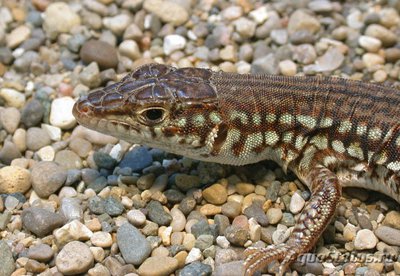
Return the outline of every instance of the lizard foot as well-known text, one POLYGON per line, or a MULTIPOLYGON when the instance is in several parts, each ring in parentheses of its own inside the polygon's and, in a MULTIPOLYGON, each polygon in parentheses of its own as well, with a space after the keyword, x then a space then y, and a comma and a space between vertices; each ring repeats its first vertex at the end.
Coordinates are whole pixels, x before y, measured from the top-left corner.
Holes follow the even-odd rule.
POLYGON ((258 270, 272 262, 276 260, 281 261, 277 274, 280 276, 284 274, 290 264, 302 251, 298 248, 292 248, 288 245, 284 244, 278 245, 271 245, 265 248, 259 248, 251 247, 245 250, 245 254, 247 258, 244 263, 245 269, 245 276, 252 275, 258 270))

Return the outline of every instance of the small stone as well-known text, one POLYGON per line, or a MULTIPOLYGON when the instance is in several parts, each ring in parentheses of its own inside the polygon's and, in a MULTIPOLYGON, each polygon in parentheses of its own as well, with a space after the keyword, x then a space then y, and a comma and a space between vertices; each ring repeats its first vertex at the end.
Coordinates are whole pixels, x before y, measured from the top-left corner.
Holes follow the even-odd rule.
POLYGON ((382 44, 382 42, 378 39, 374 37, 366 36, 360 36, 358 40, 359 45, 365 49, 370 52, 376 52, 381 48, 382 44))
POLYGON ((80 51, 80 56, 82 60, 85 64, 89 64, 92 62, 96 62, 101 69, 116 68, 118 64, 118 57, 116 49, 111 45, 105 42, 98 40, 89 40, 84 43, 80 51))
POLYGON ((220 184, 215 184, 203 190, 203 196, 206 201, 212 204, 220 205, 221 204, 225 203, 227 199, 227 191, 225 187, 220 184))
POLYGON ((249 218, 253 218, 262 226, 267 226, 269 223, 268 218, 263 209, 261 205, 257 201, 255 202, 254 202, 248 207, 244 210, 244 214, 249 218))
POLYGON ((185 261, 185 264, 188 264, 193 262, 200 261, 202 258, 201 250, 197 248, 192 248, 189 253, 185 261))
POLYGON ((88 271, 94 264, 94 260, 93 255, 89 248, 86 244, 79 241, 72 241, 64 246, 57 256, 55 263, 59 272, 63 273, 65 275, 72 275, 84 273, 88 271))
POLYGON ((137 227, 140 227, 144 225, 146 221, 146 216, 139 210, 130 210, 127 214, 127 218, 130 223, 137 227))
POLYGON ((171 223, 172 231, 175 232, 180 232, 184 230, 186 224, 186 220, 185 216, 180 209, 176 208, 172 208, 171 211, 172 220, 171 223))
POLYGON ((332 71, 337 69, 341 66, 344 61, 344 56, 340 49, 336 47, 331 47, 321 56, 317 59, 315 64, 309 65, 304 67, 305 72, 321 72, 332 71))
POLYGON ((153 200, 147 204, 146 208, 148 211, 148 216, 150 220, 162 226, 169 226, 172 220, 172 216, 164 210, 164 209, 160 202, 153 200))
POLYGON ((67 171, 56 163, 52 162, 43 161, 38 163, 33 167, 32 172, 32 186, 38 196, 43 197, 41 198, 46 198, 60 189, 64 184, 66 180, 67 176, 67 171))
POLYGON ((182 36, 175 34, 170 34, 172 35, 167 35, 164 39, 163 47, 165 55, 169 55, 175 51, 178 50, 184 49, 184 48, 186 44, 186 39, 182 36))
POLYGON ((62 129, 69 129, 75 126, 76 124, 76 120, 72 113, 72 109, 75 102, 71 97, 62 97, 56 99, 52 101, 50 115, 50 124, 54 126, 58 127, 62 129))
POLYGON ((5 208, 10 211, 15 210, 13 209, 17 208, 18 204, 20 203, 18 199, 13 196, 8 196, 5 201, 4 204, 5 208))
POLYGON ((45 146, 37 151, 37 154, 41 161, 53 161, 55 157, 55 151, 53 147, 51 146, 45 146))
POLYGON ((346 241, 353 241, 356 236, 357 230, 357 228, 353 225, 351 223, 347 223, 345 227, 343 229, 343 236, 346 241))
POLYGON ((93 245, 104 248, 111 247, 111 246, 113 243, 113 241, 110 233, 104 232, 95 232, 90 239, 93 245))
POLYGON ((276 57, 273 53, 270 53, 265 56, 258 58, 253 61, 251 69, 251 73, 255 74, 260 73, 275 75, 279 73, 278 62, 277 58, 276 57))
POLYGON ((20 25, 11 31, 6 37, 6 39, 7 47, 13 49, 20 45, 21 43, 25 41, 29 38, 31 34, 31 30, 28 26, 22 25, 20 25))
POLYGON ((194 175, 190 175, 179 173, 177 174, 176 174, 174 178, 176 186, 182 191, 186 192, 187 191, 193 188, 196 188, 201 186, 201 180, 198 176, 194 175))
POLYGON ((1 162, 6 165, 10 165, 13 161, 15 159, 21 158, 22 156, 20 151, 16 144, 7 140, 5 141, 4 142, 3 146, 0 150, 0 162, 1 162))
POLYGON ((138 172, 151 165, 153 161, 152 155, 150 154, 146 148, 142 147, 137 147, 132 150, 126 153, 123 158, 119 164, 119 168, 120 166, 122 168, 127 167, 131 168, 133 172, 138 172))
POLYGON ((15 269, 15 262, 13 258, 12 252, 10 248, 4 240, 0 240, 0 275, 11 275, 12 273, 15 269))
POLYGON ((281 73, 286 76, 294 76, 297 72, 297 64, 290 60, 284 60, 280 62, 279 63, 279 68, 281 73))
POLYGON ((117 35, 121 35, 126 29, 131 22, 131 17, 127 14, 119 14, 112 17, 107 17, 103 18, 103 25, 117 35))
POLYGON ((241 204, 235 201, 229 201, 223 205, 222 208, 221 212, 226 216, 232 219, 240 215, 241 211, 241 204))
POLYGON ((61 140, 61 136, 62 132, 60 128, 58 127, 53 126, 46 124, 41 124, 41 128, 47 132, 51 139, 51 140, 55 141, 59 141, 61 140))
POLYGON ((93 154, 93 158, 96 164, 99 168, 104 168, 110 170, 111 170, 115 167, 116 163, 116 160, 109 155, 109 154, 101 152, 97 152, 97 151, 93 154))
POLYGON ((80 81, 85 85, 90 88, 94 88, 98 87, 101 83, 100 72, 98 64, 96 62, 92 62, 82 70, 79 76, 80 81))
POLYGON ((380 65, 383 65, 385 61, 384 58, 377 54, 370 53, 366 53, 362 56, 362 60, 367 68, 370 69, 380 65))
POLYGON ((88 240, 92 237, 93 233, 88 227, 83 224, 78 220, 73 220, 62 227, 54 231, 54 236, 59 244, 63 245, 71 241, 76 240, 84 241, 88 240))
POLYGON ((4 193, 7 194, 19 192, 24 193, 30 189, 31 185, 31 175, 29 171, 23 168, 16 166, 7 166, 0 169, 0 194, 4 193))
POLYGON ((221 276, 238 275, 243 275, 245 274, 245 270, 242 261, 237 261, 234 258, 232 259, 236 261, 231 261, 221 263, 220 265, 216 267, 215 272, 214 270, 215 275, 221 276))
POLYGON ((105 198, 104 205, 105 211, 108 215, 113 216, 117 216, 122 214, 124 210, 124 206, 122 205, 120 201, 112 196, 105 198))
POLYGON ((0 97, 3 98, 8 106, 18 108, 22 108, 25 103, 25 95, 14 89, 8 88, 1 88, 0 91, 0 97))
POLYGON ((17 129, 20 122, 21 115, 18 109, 14 107, 8 107, 3 110, 0 114, 0 122, 5 130, 10 134, 13 134, 16 130, 17 129))
POLYGON ((256 186, 250 183, 244 183, 240 182, 235 185, 236 191, 238 194, 243 195, 247 195, 254 192, 256 186))
POLYGON ((28 260, 25 265, 24 267, 26 270, 26 271, 37 274, 44 271, 47 267, 46 265, 35 260, 28 260))
POLYGON ((308 13, 304 10, 299 9, 292 13, 289 19, 288 26, 287 28, 289 33, 292 34, 299 31, 304 30, 314 34, 318 32, 320 29, 321 25, 318 19, 308 13))
POLYGON ((266 214, 268 219, 268 220, 270 224, 277 224, 282 218, 283 214, 281 210, 282 209, 275 208, 269 208, 266 214))
POLYGON ((54 161, 67 170, 72 169, 81 169, 82 165, 82 161, 80 157, 74 152, 70 150, 61 150, 56 153, 55 159, 54 161))
POLYGON ((360 250, 371 249, 375 248, 376 244, 377 244, 378 240, 372 231, 367 229, 363 229, 359 231, 358 231, 354 241, 354 247, 356 250, 360 250))
POLYGON ((365 31, 365 35, 368 36, 374 37, 380 40, 381 41, 383 46, 385 47, 389 47, 394 45, 397 41, 397 37, 393 32, 381 25, 377 24, 370 24, 365 31))
POLYGON ((305 201, 302 196, 298 193, 294 193, 292 197, 291 196, 290 207, 290 212, 294 214, 298 214, 303 208, 305 204, 305 201))
POLYGON ((136 60, 140 58, 141 56, 140 50, 138 44, 133 40, 124 40, 119 46, 119 51, 121 55, 126 56, 133 60, 136 60))
MULTIPOLYGON (((92 144, 88 141, 84 139, 77 137, 75 137, 70 141, 69 146, 70 148, 81 157, 84 158, 88 156, 90 151, 93 149, 92 144)), ((95 154, 97 153, 99 152, 95 152, 95 154)), ((95 155, 92 156, 95 157, 95 155)), ((97 161, 95 160, 94 160, 95 162, 97 161)), ((115 165, 115 160, 114 163, 115 165)))
POLYGON ((174 272, 178 267, 178 262, 179 261, 174 258, 170 257, 158 256, 147 258, 139 268, 138 271, 139 274, 144 276, 148 276, 169 275, 174 273, 174 272))
POLYGON ((49 245, 45 244, 39 244, 29 248, 28 253, 28 257, 37 261, 46 263, 52 259, 54 255, 54 253, 52 249, 49 245))
MULTIPOLYGON (((212 268, 210 265, 199 262, 193 262, 183 268, 179 273, 179 276, 192 276, 196 275, 203 276, 210 276, 212 273, 212 268)), ((230 274, 233 275, 235 274, 230 274)))
POLYGON ((400 230, 386 226, 379 226, 374 232, 376 236, 377 237, 382 241, 390 245, 399 246, 400 246, 400 230))
POLYGON ((159 0, 148 0, 144 1, 143 8, 150 13, 154 13, 158 17, 164 22, 173 24, 173 25, 177 26, 181 25, 186 22, 189 18, 188 12, 185 8, 178 4, 183 2, 175 2, 159 0))
POLYGON ((51 141, 50 137, 46 131, 40 128, 34 127, 32 127, 27 130, 26 137, 26 144, 27 148, 33 151, 36 151, 45 146, 50 145, 51 141))
POLYGON ((392 47, 394 48, 389 48, 385 50, 385 55, 387 63, 388 62, 394 63, 399 60, 400 60, 400 49, 398 48, 392 47))
POLYGON ((249 234, 248 230, 234 226, 228 226, 228 227, 225 232, 225 235, 229 242, 234 245, 240 246, 244 246, 244 245, 249 238, 249 234))
POLYGON ((63 225, 65 218, 58 214, 54 213, 42 208, 30 207, 23 211, 21 216, 24 227, 39 237, 43 237, 50 233, 55 229, 63 225))
POLYGON ((255 22, 250 20, 245 17, 242 17, 234 21, 234 25, 236 30, 242 37, 247 38, 254 36, 256 28, 256 24, 255 22))
POLYGON ((44 14, 44 18, 43 27, 48 37, 54 39, 61 33, 69 33, 73 27, 80 25, 80 19, 79 15, 74 12, 66 3, 62 2, 54 2, 49 5, 46 10, 44 14))
POLYGON ((117 240, 118 246, 126 263, 129 263, 134 265, 138 265, 142 264, 145 259, 150 255, 151 251, 150 243, 146 239, 140 231, 136 228, 128 223, 125 223, 118 229, 117 234, 117 240))
POLYGON ((396 211, 391 211, 386 214, 385 218, 382 223, 385 226, 387 226, 398 229, 400 230, 400 212, 396 211))

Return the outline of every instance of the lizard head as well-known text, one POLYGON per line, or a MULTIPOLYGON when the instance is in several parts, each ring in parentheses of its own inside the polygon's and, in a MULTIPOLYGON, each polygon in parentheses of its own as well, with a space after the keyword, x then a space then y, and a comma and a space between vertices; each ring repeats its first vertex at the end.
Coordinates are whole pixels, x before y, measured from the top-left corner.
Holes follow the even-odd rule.
POLYGON ((179 69, 159 64, 149 64, 141 67, 125 76, 121 81, 101 89, 96 90, 80 98, 76 103, 72 112, 80 124, 91 129, 131 142, 163 149, 167 151, 199 159, 208 155, 217 149, 226 137, 227 128, 222 119, 219 108, 216 90, 211 81, 212 72, 204 69, 188 68, 179 69))

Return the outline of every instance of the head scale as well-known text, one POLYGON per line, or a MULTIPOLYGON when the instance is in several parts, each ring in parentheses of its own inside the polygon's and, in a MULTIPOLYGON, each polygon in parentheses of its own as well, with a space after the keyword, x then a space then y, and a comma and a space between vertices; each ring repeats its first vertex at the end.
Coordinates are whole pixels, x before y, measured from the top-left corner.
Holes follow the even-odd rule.
POLYGON ((121 81, 104 88, 93 91, 86 97, 81 98, 74 106, 73 113, 79 123, 87 127, 119 138, 130 142, 137 143, 154 147, 196 158, 207 155, 212 154, 214 141, 217 136, 226 135, 226 128, 223 124, 220 114, 217 95, 215 88, 210 80, 212 74, 209 70, 193 68, 177 69, 169 66, 158 64, 149 64, 141 67, 124 77, 121 81))

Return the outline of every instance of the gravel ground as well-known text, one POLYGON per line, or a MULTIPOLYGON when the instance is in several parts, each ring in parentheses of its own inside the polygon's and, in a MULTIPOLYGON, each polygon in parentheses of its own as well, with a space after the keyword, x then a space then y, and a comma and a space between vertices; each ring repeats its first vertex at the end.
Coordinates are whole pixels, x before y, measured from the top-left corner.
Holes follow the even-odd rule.
MULTIPOLYGON (((376 1, 270 1, 266 4, 248 0, 227 1, 197 0, 91 0, 59 2, 47 0, 18 1, 0 0, 0 275, 182 275, 241 275, 243 252, 246 247, 282 243, 287 239, 297 216, 311 195, 297 179, 269 162, 243 167, 232 167, 201 162, 128 143, 78 126, 70 111, 76 99, 94 88, 114 82, 136 67, 149 62, 167 63, 179 67, 194 66, 241 73, 296 74, 324 74, 398 85, 400 70, 400 0, 376 1)), ((400 214, 397 203, 385 197, 359 189, 347 189, 332 222, 305 263, 292 266, 293 275, 307 273, 317 274, 400 275, 400 214), (315 256, 328 256, 321 262, 312 261, 315 256)), ((272 264, 265 272, 272 273, 277 264, 272 264)))

